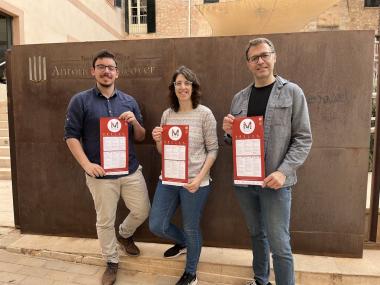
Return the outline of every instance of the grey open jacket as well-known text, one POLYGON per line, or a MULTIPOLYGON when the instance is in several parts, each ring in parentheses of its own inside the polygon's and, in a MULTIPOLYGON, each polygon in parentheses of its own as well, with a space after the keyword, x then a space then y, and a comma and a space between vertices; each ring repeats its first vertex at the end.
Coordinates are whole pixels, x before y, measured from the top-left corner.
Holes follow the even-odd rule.
MULTIPOLYGON (((264 127, 264 141, 265 175, 267 176, 277 170, 286 175, 286 180, 283 187, 293 186, 297 181, 296 170, 303 164, 307 157, 311 148, 312 142, 312 137, 307 102, 302 90, 299 86, 284 79, 276 75, 276 81, 270 94, 265 114, 264 127)), ((248 104, 253 83, 236 94, 232 101, 230 112, 234 117, 243 117, 247 116, 248 104)), ((231 137, 225 134, 225 141, 231 145, 231 137)))

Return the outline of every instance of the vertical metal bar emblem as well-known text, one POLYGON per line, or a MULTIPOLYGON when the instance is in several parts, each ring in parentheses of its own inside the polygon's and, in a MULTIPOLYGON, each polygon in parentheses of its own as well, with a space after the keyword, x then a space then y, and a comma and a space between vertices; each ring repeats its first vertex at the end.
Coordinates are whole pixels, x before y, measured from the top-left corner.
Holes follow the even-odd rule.
POLYGON ((46 81, 47 78, 46 73, 47 75, 46 68, 46 57, 38 56, 33 56, 28 58, 29 64, 29 80, 33 82, 37 82, 46 81))

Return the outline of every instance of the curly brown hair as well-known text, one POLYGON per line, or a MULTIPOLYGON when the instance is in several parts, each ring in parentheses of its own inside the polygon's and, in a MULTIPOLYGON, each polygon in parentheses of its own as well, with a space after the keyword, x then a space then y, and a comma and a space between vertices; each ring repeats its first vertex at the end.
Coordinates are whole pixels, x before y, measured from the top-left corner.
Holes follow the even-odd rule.
POLYGON ((190 69, 185 66, 180 66, 174 73, 172 77, 172 79, 169 86, 169 93, 170 107, 176 112, 180 111, 179 110, 179 102, 177 97, 175 93, 175 88, 174 83, 177 78, 178 75, 181 74, 189 81, 192 82, 192 92, 191 96, 192 106, 194 110, 199 104, 201 95, 200 88, 200 84, 198 79, 195 73, 190 69))

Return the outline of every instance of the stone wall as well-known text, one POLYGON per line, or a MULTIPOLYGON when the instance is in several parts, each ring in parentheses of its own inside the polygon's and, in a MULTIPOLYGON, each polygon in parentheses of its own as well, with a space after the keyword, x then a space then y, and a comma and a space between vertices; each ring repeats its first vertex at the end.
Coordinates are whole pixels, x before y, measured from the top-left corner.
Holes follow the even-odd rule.
MULTIPOLYGON (((375 30, 378 34, 379 20, 379 8, 364 8, 364 0, 340 0, 339 2, 315 19, 306 25, 301 31, 347 30, 375 30)), ((178 0, 161 0, 156 2, 156 13, 157 32, 153 35, 141 35, 136 37, 148 38, 155 37, 185 37, 189 36, 188 21, 189 21, 188 6, 188 1, 178 0)), ((205 36, 212 36, 212 30, 207 21, 199 11, 196 5, 202 5, 204 0, 191 0, 191 31, 190 33, 192 37, 205 36)), ((232 0, 222 0, 219 2, 226 2, 232 0)), ((207 4, 210 5, 218 5, 216 4, 207 4)))
POLYGON ((378 34, 379 22, 379 8, 364 8, 364 0, 341 0, 341 1, 328 10, 322 14, 316 19, 308 24, 302 31, 344 30, 375 30, 378 34))
MULTIPOLYGON (((317 18, 306 25, 301 31, 345 30, 375 30, 378 34, 379 18, 379 8, 364 8, 364 0, 341 0, 317 18)), ((188 23, 189 19, 188 8, 188 1, 180 0, 161 0, 156 2, 156 16, 157 30, 156 34, 135 36, 131 38, 140 37, 144 38, 159 37, 189 37, 189 32, 188 23)), ((212 36, 212 30, 207 21, 199 11, 197 6, 203 4, 204 0, 191 0, 191 29, 190 33, 192 37, 207 36, 212 36)), ((222 0, 219 2, 227 2, 232 0, 222 0)), ((218 5, 216 4, 206 4, 209 5, 218 5)))
POLYGON ((186 37, 190 35, 193 36, 212 36, 212 31, 210 26, 206 20, 195 6, 204 3, 200 0, 191 1, 190 8, 191 6, 191 11, 190 15, 191 23, 190 34, 188 22, 189 24, 188 2, 181 0, 163 0, 159 1, 156 1, 156 10, 157 36, 162 37, 186 37))

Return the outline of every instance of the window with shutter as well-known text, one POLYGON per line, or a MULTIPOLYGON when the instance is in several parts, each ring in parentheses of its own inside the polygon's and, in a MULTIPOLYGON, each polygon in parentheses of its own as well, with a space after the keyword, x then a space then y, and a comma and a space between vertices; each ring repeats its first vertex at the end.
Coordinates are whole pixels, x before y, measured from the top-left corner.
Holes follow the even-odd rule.
POLYGON ((155 0, 147 0, 147 32, 150 33, 155 33, 156 31, 156 19, 155 4, 155 0))
POLYGON ((147 0, 128 0, 129 4, 129 10, 128 8, 129 18, 129 33, 132 34, 146 34, 147 32, 147 0))
POLYGON ((367 7, 380 7, 380 0, 365 0, 364 2, 364 6, 367 7))

